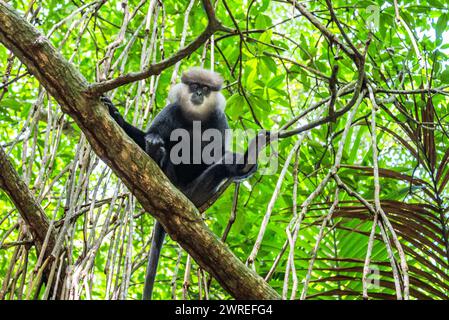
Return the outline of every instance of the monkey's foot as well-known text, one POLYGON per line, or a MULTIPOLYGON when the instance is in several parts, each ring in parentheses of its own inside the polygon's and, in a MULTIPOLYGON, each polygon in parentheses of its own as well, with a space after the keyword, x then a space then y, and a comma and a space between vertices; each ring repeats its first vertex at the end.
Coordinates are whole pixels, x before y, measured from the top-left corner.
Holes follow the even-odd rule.
POLYGON ((258 164, 256 163, 257 164, 249 165, 246 166, 242 169, 238 171, 241 171, 237 173, 238 175, 233 178, 233 180, 239 182, 244 180, 250 177, 256 172, 258 168, 258 164), (246 167, 250 166, 249 169, 246 167))

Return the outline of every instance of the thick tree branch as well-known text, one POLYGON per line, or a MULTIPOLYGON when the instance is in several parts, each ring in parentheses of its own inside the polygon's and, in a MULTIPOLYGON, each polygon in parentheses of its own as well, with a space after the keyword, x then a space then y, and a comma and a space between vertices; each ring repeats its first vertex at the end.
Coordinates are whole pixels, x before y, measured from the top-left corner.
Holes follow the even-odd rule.
POLYGON ((122 131, 109 115, 105 107, 97 98, 93 98, 86 93, 89 87, 88 83, 78 70, 61 56, 44 36, 3 1, 0 0, 0 41, 9 49, 27 66, 29 70, 58 102, 64 111, 72 117, 86 136, 96 154, 109 165, 136 197, 143 207, 162 223, 167 233, 185 249, 197 262, 200 266, 212 274, 217 280, 233 297, 241 299, 278 299, 280 295, 253 271, 246 267, 209 229, 201 218, 198 211, 188 199, 172 185, 156 164, 129 138, 122 131))
MULTIPOLYGON (((53 228, 48 235, 49 228, 49 223, 44 211, 40 205, 35 199, 27 186, 13 167, 7 156, 0 146, 0 188, 4 190, 12 201, 29 228, 33 237, 34 243, 39 254, 44 248, 43 260, 53 261, 55 258, 52 254, 56 241, 56 235, 53 228), (48 239, 45 245, 47 235, 48 239)), ((44 271, 48 279, 51 271, 48 266, 44 271)), ((62 283, 57 287, 62 288, 62 283)), ((65 275, 65 269, 61 272, 65 275)))
MULTIPOLYGON (((6 192, 29 227, 34 239, 35 243, 39 250, 42 248, 49 227, 49 223, 45 214, 42 208, 36 201, 26 185, 16 172, 2 148, 0 148, 0 187, 6 192)), ((46 250, 46 255, 50 256, 56 237, 52 235, 46 250)))

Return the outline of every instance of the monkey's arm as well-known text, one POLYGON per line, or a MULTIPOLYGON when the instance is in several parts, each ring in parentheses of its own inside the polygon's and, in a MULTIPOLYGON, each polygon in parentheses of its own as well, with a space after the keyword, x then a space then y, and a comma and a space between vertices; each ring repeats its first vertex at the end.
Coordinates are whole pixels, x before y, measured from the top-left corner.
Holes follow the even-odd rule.
POLYGON ((145 142, 145 133, 141 130, 133 126, 126 121, 112 102, 108 97, 102 95, 101 100, 108 108, 109 112, 112 117, 120 126, 127 134, 130 138, 134 140, 144 151, 146 147, 145 142))
POLYGON ((154 119, 145 135, 145 150, 159 165, 166 175, 170 177, 166 169, 169 160, 166 149, 170 140, 170 136, 173 130, 181 126, 176 120, 176 109, 171 105, 164 107, 161 111, 154 119))

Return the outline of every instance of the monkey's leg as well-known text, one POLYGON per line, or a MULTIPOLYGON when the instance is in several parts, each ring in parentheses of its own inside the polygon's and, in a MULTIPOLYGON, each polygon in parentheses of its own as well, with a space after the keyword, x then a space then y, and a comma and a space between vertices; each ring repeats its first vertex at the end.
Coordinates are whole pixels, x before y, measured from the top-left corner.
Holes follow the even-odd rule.
MULTIPOLYGON (((253 164, 248 164, 250 163, 246 162, 242 164, 236 164, 228 165, 227 167, 229 174, 230 178, 232 178, 234 182, 235 181, 242 181, 250 177, 256 172, 258 168, 258 164, 257 163, 253 164)), ((243 158, 243 155, 238 154, 234 154, 234 157, 237 158, 242 156, 243 158)))
POLYGON ((199 207, 209 200, 216 192, 219 187, 229 176, 228 171, 225 164, 220 163, 216 163, 207 168, 204 172, 186 187, 181 189, 181 190, 193 203, 196 207, 199 207))
POLYGON ((243 154, 238 153, 226 152, 225 156, 224 156, 222 161, 225 162, 228 177, 233 179, 235 181, 241 181, 246 179, 253 175, 257 170, 258 166, 256 162, 252 163, 249 160, 247 153, 243 154))
POLYGON ((157 271, 158 263, 163 243, 165 236, 165 231, 160 223, 157 220, 154 227, 154 232, 151 245, 146 274, 145 281, 143 296, 143 300, 151 300, 154 284, 155 279, 157 271))
POLYGON ((200 207, 215 195, 221 184, 228 178, 239 181, 243 180, 254 174, 257 169, 257 163, 252 164, 248 162, 248 158, 247 154, 244 155, 236 153, 227 152, 221 160, 207 168, 203 173, 186 187, 180 190, 194 203, 196 207, 200 207))

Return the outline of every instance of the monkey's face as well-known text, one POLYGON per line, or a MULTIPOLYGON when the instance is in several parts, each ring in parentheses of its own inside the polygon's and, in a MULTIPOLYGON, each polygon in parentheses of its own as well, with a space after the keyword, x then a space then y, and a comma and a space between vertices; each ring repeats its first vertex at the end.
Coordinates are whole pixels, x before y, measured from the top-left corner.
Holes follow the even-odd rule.
POLYGON ((220 92, 213 89, 209 86, 195 82, 189 83, 189 84, 181 82, 173 87, 172 88, 169 93, 168 100, 171 103, 177 103, 181 108, 186 118, 193 120, 198 120, 202 121, 207 119, 213 111, 218 110, 223 111, 226 103, 224 96, 220 92))
POLYGON ((189 86, 190 100, 192 104, 198 106, 203 104, 204 100, 208 98, 210 94, 211 90, 209 86, 196 83, 190 83, 189 86))

